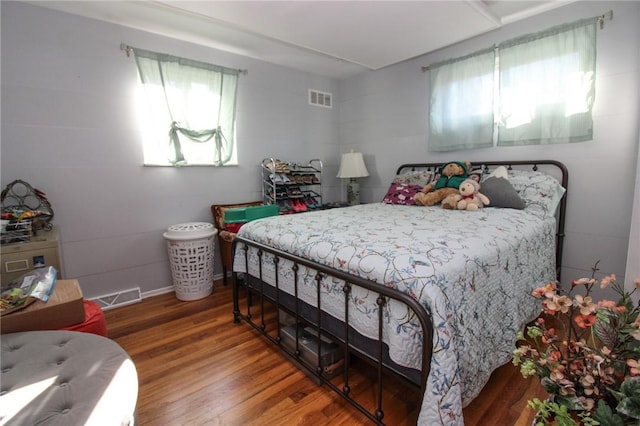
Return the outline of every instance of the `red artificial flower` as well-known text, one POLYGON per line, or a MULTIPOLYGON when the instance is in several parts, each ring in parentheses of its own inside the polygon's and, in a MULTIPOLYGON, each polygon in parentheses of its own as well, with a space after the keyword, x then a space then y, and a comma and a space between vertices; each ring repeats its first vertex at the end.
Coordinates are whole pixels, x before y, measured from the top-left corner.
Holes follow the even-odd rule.
POLYGON ((562 353, 558 350, 552 350, 547 357, 547 361, 548 360, 552 362, 558 362, 562 357, 562 353))
POLYGON ((579 314, 574 318, 574 322, 581 328, 588 328, 595 324, 596 320, 596 316, 594 315, 585 315, 579 314))
POLYGON ((548 344, 555 340, 557 337, 556 333, 554 328, 549 328, 544 334, 542 337, 542 341, 544 344, 548 344))
POLYGON ((533 289, 532 295, 536 297, 541 297, 546 295, 549 293, 554 293, 556 289, 556 285, 554 282, 550 282, 544 286, 539 287, 534 290, 533 289))

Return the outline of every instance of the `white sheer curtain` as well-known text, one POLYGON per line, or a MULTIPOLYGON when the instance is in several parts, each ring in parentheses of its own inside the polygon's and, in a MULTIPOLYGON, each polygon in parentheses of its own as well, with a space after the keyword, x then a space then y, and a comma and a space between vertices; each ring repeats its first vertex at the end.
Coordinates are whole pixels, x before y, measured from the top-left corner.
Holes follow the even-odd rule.
POLYGON ((430 88, 431 92, 429 149, 433 151, 443 151, 489 147, 493 146, 493 127, 494 113, 493 109, 495 58, 494 49, 490 48, 466 57, 431 65, 430 70, 430 88))
POLYGON ((145 142, 145 163, 160 164, 167 161, 174 165, 225 165, 234 157, 235 116, 237 85, 239 71, 214 65, 134 48, 135 57, 147 101, 147 129, 150 134, 145 142))
POLYGON ((590 19, 555 27, 546 31, 522 37, 499 45, 499 62, 500 84, 498 145, 546 144, 576 142, 592 139, 593 125, 591 113, 595 95, 596 31, 596 20, 590 19))

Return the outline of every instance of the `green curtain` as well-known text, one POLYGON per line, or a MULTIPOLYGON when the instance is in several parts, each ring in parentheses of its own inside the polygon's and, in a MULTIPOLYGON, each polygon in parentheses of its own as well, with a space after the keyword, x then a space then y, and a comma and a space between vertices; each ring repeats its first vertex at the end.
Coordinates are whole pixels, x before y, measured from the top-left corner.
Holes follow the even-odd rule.
POLYGON ((159 119, 166 128, 168 136, 167 144, 171 148, 168 152, 170 163, 177 166, 191 164, 212 164, 216 166, 224 165, 232 158, 235 129, 235 118, 237 87, 239 70, 227 68, 155 52, 133 48, 139 73, 153 116, 159 119), (213 140, 213 144, 197 147, 196 144, 205 144, 213 140))
POLYGON ((429 151, 446 151, 491 147, 497 145, 507 146, 577 142, 592 139, 593 133, 592 109, 595 96, 596 37, 598 16, 558 26, 536 33, 516 38, 466 56, 441 62, 430 66, 430 84, 429 151))
POLYGON ((552 28, 542 32, 521 37, 499 45, 499 57, 500 81, 498 145, 512 146, 519 145, 566 143, 590 140, 593 135, 592 109, 595 97, 596 27, 597 17, 552 28))
POLYGON ((493 127, 494 113, 493 109, 495 58, 494 48, 490 48, 465 57, 435 64, 430 67, 430 121, 429 150, 434 151, 445 151, 489 147, 493 146, 493 127))

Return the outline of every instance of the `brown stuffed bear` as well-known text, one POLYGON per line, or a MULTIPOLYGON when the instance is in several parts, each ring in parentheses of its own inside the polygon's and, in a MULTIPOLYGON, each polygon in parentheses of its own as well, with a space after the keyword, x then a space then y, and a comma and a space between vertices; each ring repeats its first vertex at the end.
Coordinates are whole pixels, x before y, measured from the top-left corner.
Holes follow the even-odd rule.
POLYGON ((485 206, 490 204, 490 200, 484 194, 480 193, 480 184, 472 179, 466 179, 461 183, 457 194, 453 194, 449 196, 442 201, 442 205, 455 206, 454 209, 462 210, 475 211, 484 207, 485 206))
MULTIPOLYGON (((460 185, 467 177, 471 165, 469 161, 454 161, 442 165, 438 171, 440 176, 435 182, 431 182, 423 188, 422 192, 416 194, 414 198, 417 205, 428 206, 435 205, 443 201, 447 196, 458 193, 458 189, 460 185)), ((442 208, 456 209, 456 204, 452 205, 446 204, 442 208)))

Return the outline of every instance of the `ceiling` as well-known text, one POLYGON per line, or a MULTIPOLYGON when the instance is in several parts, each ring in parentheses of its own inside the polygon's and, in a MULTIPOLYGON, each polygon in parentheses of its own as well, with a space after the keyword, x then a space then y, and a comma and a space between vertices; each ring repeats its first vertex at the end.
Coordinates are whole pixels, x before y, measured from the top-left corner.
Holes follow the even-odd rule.
POLYGON ((346 78, 367 70, 377 70, 436 50, 525 18, 565 5, 577 0, 527 1, 452 0, 446 1, 222 1, 48 1, 27 1, 45 7, 163 35, 297 69, 336 78, 346 78))

